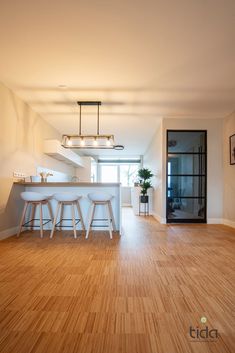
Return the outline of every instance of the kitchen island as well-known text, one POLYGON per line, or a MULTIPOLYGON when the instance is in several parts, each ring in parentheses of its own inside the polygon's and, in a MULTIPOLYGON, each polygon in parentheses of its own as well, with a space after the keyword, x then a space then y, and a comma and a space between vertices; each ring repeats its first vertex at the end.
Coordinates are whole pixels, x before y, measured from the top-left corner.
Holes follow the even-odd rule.
MULTIPOLYGON (((58 193, 68 192, 76 194, 82 196, 80 201, 81 209, 85 225, 87 225, 90 203, 90 202, 87 196, 89 193, 96 192, 103 192, 111 194, 113 197, 111 201, 117 231, 120 233, 121 227, 121 204, 120 183, 109 183, 75 182, 15 182, 13 186, 20 188, 20 192, 25 191, 38 192, 48 196, 53 196, 53 194, 58 193)), ((102 219, 107 218, 104 207, 98 207, 94 218, 102 219)), ((65 207, 64 214, 63 218, 71 218, 70 208, 65 207)), ((57 203, 53 198, 50 201, 52 207, 53 215, 55 215, 55 211, 57 203)), ((47 207, 43 208, 43 218, 49 218, 47 207)), ((107 230, 106 226, 93 229, 107 230)), ((39 211, 38 209, 35 218, 39 218, 39 211)), ((78 231, 80 228, 80 222, 77 227, 78 231)), ((44 229, 48 229, 48 225, 45 225, 44 229)), ((67 230, 69 228, 61 228, 67 230)), ((29 214, 27 216, 29 219, 29 214)), ((98 222, 95 224, 99 224, 98 222)))

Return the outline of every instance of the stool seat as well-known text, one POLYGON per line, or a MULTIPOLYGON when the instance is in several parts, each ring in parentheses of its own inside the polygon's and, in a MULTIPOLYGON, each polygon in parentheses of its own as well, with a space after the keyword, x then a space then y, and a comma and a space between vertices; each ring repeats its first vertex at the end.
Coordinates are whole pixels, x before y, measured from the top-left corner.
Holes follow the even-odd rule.
POLYGON ((22 192, 21 194, 21 198, 25 201, 32 202, 43 201, 48 199, 48 196, 44 195, 40 193, 34 192, 22 192))
POLYGON ((63 192, 65 193, 57 193, 53 195, 53 198, 59 202, 72 202, 77 201, 82 198, 80 197, 82 196, 75 195, 77 194, 69 193, 63 192))
POLYGON ((107 202, 109 201, 114 197, 110 194, 105 192, 93 192, 95 193, 90 193, 88 194, 88 198, 93 202, 107 202))

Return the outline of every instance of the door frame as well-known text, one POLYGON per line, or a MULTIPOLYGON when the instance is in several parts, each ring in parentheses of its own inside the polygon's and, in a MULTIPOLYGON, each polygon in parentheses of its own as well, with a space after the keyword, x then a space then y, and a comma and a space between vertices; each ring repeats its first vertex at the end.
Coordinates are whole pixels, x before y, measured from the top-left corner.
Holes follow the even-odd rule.
MULTIPOLYGON (((165 159, 166 163, 166 211, 166 223, 207 223, 207 130, 201 129, 195 129, 190 130, 186 129, 167 129, 166 132, 166 155, 165 159), (204 218, 202 219, 169 219, 168 216, 168 136, 170 132, 201 132, 205 133, 205 151, 203 154, 205 157, 205 197, 203 197, 205 203, 205 207, 204 218)), ((184 152, 186 153, 176 153, 179 154, 197 155, 200 153, 190 153, 184 152)), ((186 198, 193 198, 191 197, 183 197, 186 198)))

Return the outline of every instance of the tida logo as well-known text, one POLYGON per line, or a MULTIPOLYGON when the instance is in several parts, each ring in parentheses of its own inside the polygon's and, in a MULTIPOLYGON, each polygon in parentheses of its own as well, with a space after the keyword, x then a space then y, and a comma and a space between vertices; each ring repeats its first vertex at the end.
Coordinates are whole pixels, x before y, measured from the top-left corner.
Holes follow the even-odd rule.
MULTIPOLYGON (((190 326, 189 330, 189 334, 192 339, 198 341, 209 341, 217 339, 219 335, 217 329, 211 329, 207 326, 203 327, 204 328, 194 327, 190 326)), ((202 317, 201 319, 201 323, 205 324, 207 321, 206 317, 202 317)))

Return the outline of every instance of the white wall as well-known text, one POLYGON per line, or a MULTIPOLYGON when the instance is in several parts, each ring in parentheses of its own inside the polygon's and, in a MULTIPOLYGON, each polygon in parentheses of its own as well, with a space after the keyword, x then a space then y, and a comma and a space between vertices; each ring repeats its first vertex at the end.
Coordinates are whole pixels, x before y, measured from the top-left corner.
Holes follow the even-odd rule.
POLYGON ((219 223, 223 222, 223 138, 222 134, 223 128, 223 119, 178 119, 164 118, 160 129, 158 128, 153 140, 150 145, 144 156, 144 166, 150 168, 154 174, 158 171, 157 176, 154 181, 154 212, 157 219, 164 222, 166 218, 166 137, 166 133, 167 129, 184 130, 207 130, 207 149, 208 153, 207 160, 207 213, 208 223, 219 223))
POLYGON ((90 157, 82 157, 83 159, 83 163, 84 167, 80 167, 76 168, 76 176, 77 176, 79 181, 84 182, 91 182, 91 164, 92 158, 90 157))
POLYGON ((67 165, 48 156, 43 153, 43 140, 52 138, 61 139, 60 133, 47 123, 26 104, 8 89, 4 85, 0 84, 0 124, 1 128, 0 141, 0 227, 0 233, 16 226, 19 222, 20 211, 21 205, 18 205, 13 201, 17 191, 13 192, 13 171, 22 172, 29 176, 36 175, 36 169, 39 166, 71 175, 75 173, 74 168, 67 165))
POLYGON ((224 144, 223 142, 224 148, 224 215, 223 213, 224 219, 224 223, 231 226, 235 227, 235 165, 230 165, 229 137, 235 133, 235 112, 228 117, 224 119, 224 128, 223 132, 224 144))
POLYGON ((131 187, 125 186, 121 186, 121 198, 122 206, 131 206, 131 187))
POLYGON ((163 199, 162 190, 162 185, 165 179, 162 173, 164 157, 163 159, 163 144, 162 139, 163 141, 162 130, 162 122, 160 122, 155 134, 148 148, 143 157, 143 166, 150 169, 154 175, 152 179, 152 184, 154 188, 153 193, 153 212, 155 217, 161 222, 163 222, 165 217, 164 212, 162 208, 162 197, 163 199))

